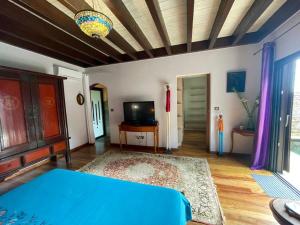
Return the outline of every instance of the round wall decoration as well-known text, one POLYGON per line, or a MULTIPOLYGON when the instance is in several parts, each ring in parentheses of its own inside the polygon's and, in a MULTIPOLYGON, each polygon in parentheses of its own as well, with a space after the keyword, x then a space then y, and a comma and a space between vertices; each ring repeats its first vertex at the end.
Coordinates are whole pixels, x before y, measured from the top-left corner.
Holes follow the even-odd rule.
POLYGON ((79 93, 76 98, 77 102, 79 105, 83 105, 85 101, 85 100, 84 96, 80 93, 79 93))

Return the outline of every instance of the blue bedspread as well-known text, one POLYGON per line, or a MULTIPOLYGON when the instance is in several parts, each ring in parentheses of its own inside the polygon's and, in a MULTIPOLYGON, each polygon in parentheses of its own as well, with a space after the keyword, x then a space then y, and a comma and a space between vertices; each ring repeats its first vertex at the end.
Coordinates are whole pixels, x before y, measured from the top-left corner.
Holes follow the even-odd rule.
POLYGON ((191 219, 191 209, 188 200, 180 193, 171 189, 141 184, 102 177, 71 171, 59 169, 55 169, 5 194, 0 197, 0 224, 4 225, 8 224, 21 225, 29 224, 40 225, 184 225, 187 221, 191 219))

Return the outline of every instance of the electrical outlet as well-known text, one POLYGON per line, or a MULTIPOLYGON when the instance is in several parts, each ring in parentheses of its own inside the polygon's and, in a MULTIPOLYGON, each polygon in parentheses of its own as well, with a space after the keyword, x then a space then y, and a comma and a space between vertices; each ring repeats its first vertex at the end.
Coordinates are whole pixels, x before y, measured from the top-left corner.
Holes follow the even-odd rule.
POLYGON ((214 110, 219 111, 219 107, 214 107, 214 110))

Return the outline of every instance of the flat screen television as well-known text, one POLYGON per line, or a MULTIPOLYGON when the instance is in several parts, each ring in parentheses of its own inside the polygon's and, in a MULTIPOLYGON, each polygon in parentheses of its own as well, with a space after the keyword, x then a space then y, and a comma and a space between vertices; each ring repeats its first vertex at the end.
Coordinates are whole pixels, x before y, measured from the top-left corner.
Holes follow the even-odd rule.
POLYGON ((141 101, 139 102, 125 102, 123 103, 124 113, 124 117, 125 123, 131 124, 134 125, 153 125, 156 123, 155 120, 155 114, 154 101, 141 101))

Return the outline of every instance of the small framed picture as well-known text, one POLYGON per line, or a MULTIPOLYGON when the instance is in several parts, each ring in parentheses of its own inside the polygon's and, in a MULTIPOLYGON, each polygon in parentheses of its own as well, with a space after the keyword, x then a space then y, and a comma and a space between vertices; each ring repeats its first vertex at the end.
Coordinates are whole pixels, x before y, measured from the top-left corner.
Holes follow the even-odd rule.
POLYGON ((85 100, 84 96, 80 93, 79 93, 76 98, 77 102, 79 105, 83 105, 85 101, 85 100))
POLYGON ((228 72, 227 75, 227 92, 236 92, 234 91, 240 92, 244 92, 245 90, 246 72, 247 71, 239 71, 237 72, 228 72))

